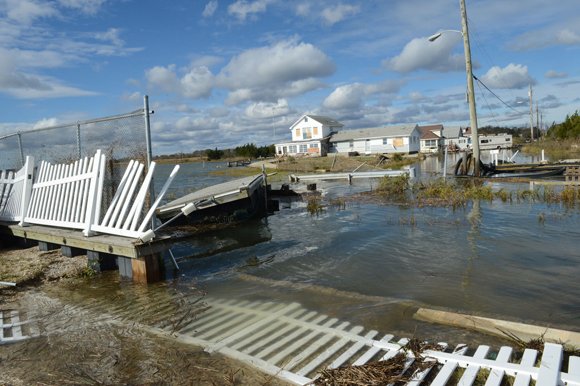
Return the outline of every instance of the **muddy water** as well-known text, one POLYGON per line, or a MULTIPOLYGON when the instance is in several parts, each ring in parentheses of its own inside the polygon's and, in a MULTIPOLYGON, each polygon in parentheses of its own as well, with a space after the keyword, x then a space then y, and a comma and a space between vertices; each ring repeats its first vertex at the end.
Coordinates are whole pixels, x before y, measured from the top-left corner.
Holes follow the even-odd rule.
MULTIPOLYGON (((580 235, 580 212, 557 205, 475 202, 463 209, 437 208, 414 208, 354 202, 341 206, 328 205, 318 216, 309 215, 303 202, 286 203, 274 216, 178 242, 173 249, 182 270, 174 271, 167 259, 167 279, 159 284, 142 286, 120 280, 116 273, 106 273, 96 278, 45 288, 23 300, 21 306, 35 321, 42 338, 1 348, 3 377, 13 375, 30 382, 63 383, 136 383, 169 381, 178 385, 183 374, 192 377, 193 384, 228 384, 223 377, 242 366, 157 334, 162 330, 167 333, 183 331, 209 305, 206 294, 214 298, 286 303, 297 302, 308 309, 399 337, 417 336, 433 341, 474 344, 481 342, 498 347, 498 339, 464 330, 418 322, 412 318, 418 307, 430 307, 576 330, 580 330, 580 252, 577 241, 580 235)), ((174 195, 222 181, 227 177, 207 177, 207 171, 220 165, 189 164, 182 167, 183 178, 178 180, 174 195)), ((319 183, 325 201, 376 188, 373 181, 358 181, 352 186, 336 183, 319 183)), ((420 165, 424 176, 441 169, 440 160, 429 159, 420 165)), ((247 379, 240 384, 267 384, 262 380, 253 383, 247 379)), ((527 190, 527 185, 509 187, 527 190)))
MULTIPOLYGON (((230 298, 247 298, 286 299, 311 305, 314 309, 327 309, 338 316, 368 325, 375 324, 385 330, 395 329, 407 334, 415 332, 417 325, 409 316, 416 307, 432 307, 576 330, 580 330, 580 284, 580 251, 577 245, 580 234, 580 210, 538 203, 503 203, 496 200, 492 202, 475 202, 462 209, 440 208, 413 208, 362 203, 347 203, 345 207, 329 206, 318 216, 308 214, 303 203, 297 202, 284 206, 281 211, 265 220, 247 223, 233 229, 208 234, 176 245, 173 250, 180 260, 181 271, 174 276, 181 282, 195 282, 210 293, 230 298), (343 302, 338 294, 349 294, 349 300, 343 302)), ((374 188, 374 181, 358 181, 352 187, 340 183, 318 183, 326 201, 333 197, 339 197, 374 188)), ((442 159, 433 157, 417 165, 423 179, 442 169, 442 159)), ((526 190, 528 184, 508 185, 494 182, 494 189, 526 190)), ((437 333, 430 326, 420 325, 429 334, 437 333)), ((456 337, 457 331, 450 331, 448 338, 456 337)))

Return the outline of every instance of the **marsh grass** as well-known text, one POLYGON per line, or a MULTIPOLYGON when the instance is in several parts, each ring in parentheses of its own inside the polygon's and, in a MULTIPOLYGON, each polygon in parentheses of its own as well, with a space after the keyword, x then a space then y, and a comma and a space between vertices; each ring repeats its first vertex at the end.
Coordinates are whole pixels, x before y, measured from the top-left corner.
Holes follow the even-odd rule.
POLYGON ((324 206, 323 206, 321 198, 318 196, 314 196, 312 197, 308 197, 307 202, 307 206, 306 208, 309 214, 313 216, 315 215, 317 216, 320 214, 324 211, 324 206))
POLYGON ((555 160, 560 159, 569 159, 580 158, 580 140, 559 140, 548 138, 543 138, 542 140, 526 144, 521 148, 524 153, 539 155, 543 149, 548 157, 555 160))
POLYGON ((469 201, 476 200, 492 202, 498 200, 504 203, 531 203, 562 204, 568 207, 574 207, 580 204, 580 187, 568 186, 562 189, 546 186, 531 190, 525 189, 513 191, 502 188, 495 191, 481 179, 434 179, 436 180, 410 182, 407 176, 385 177, 379 182, 378 187, 372 194, 384 200, 396 203, 402 202, 419 206, 447 206, 458 208, 466 206, 469 201))

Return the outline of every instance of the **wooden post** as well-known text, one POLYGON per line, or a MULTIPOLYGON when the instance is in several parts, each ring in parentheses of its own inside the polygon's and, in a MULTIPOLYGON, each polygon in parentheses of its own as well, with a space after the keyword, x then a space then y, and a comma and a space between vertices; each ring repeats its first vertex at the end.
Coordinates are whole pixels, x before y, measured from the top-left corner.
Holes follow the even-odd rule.
POLYGON ((161 254, 155 254, 151 255, 145 256, 144 257, 135 259, 131 259, 132 275, 133 280, 140 283, 144 283, 144 284, 157 282, 161 280, 161 269, 159 262, 161 258, 161 254))

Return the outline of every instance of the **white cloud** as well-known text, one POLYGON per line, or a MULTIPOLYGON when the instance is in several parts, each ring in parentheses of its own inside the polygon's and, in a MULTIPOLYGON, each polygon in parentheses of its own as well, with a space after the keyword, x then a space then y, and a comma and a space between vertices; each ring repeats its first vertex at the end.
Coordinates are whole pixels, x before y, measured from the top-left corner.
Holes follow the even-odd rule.
POLYGON ((212 88, 214 84, 214 77, 210 70, 206 67, 202 66, 193 68, 184 75, 180 81, 182 89, 183 95, 191 99, 195 99, 211 95, 212 88))
POLYGON ((337 87, 323 102, 323 107, 336 110, 359 108, 362 104, 362 100, 365 94, 365 88, 366 86, 359 83, 356 83, 337 87))
POLYGON ((145 74, 149 86, 155 88, 159 89, 165 92, 174 93, 188 98, 195 99, 206 97, 210 95, 214 84, 214 77, 210 70, 206 67, 202 66, 190 68, 182 77, 178 76, 175 65, 170 65, 166 67, 162 66, 157 66, 147 70, 145 74))
POLYGON ((127 101, 134 102, 139 102, 143 100, 143 97, 141 93, 139 92, 134 92, 130 94, 124 94, 123 99, 127 101))
POLYGON ((44 118, 34 123, 32 129, 36 129, 50 127, 57 126, 59 123, 57 119, 57 118, 52 117, 54 118, 44 118))
POLYGON ((529 75, 527 66, 511 63, 504 68, 501 68, 497 66, 492 67, 481 79, 489 88, 502 89, 519 89, 527 87, 531 84, 535 84, 535 80, 529 75))
POLYGON ((85 14, 91 15, 95 14, 99 11, 101 7, 107 0, 57 0, 61 5, 67 8, 75 9, 85 14))
POLYGON ((393 81, 388 81, 378 84, 369 84, 353 83, 337 87, 323 102, 323 107, 334 110, 340 110, 359 109, 364 103, 366 98, 376 95, 393 94, 399 91, 401 83, 393 81))
POLYGON ((565 72, 559 72, 554 70, 550 70, 546 72, 544 76, 547 78, 556 79, 568 78, 568 74, 565 72))
POLYGON ((405 73, 421 69, 426 70, 432 70, 444 72, 465 69, 465 59, 463 53, 454 55, 453 50, 461 38, 458 34, 442 34, 440 38, 433 42, 429 42, 427 37, 414 39, 407 43, 399 55, 383 62, 386 67, 394 71, 405 73))
POLYGON ((562 27, 559 25, 555 25, 544 28, 532 30, 516 37, 510 42, 509 47, 510 48, 517 51, 524 51, 528 50, 541 49, 546 47, 562 45, 567 46, 576 46, 580 45, 580 34, 577 30, 577 26, 569 27, 562 27))
POLYGON ((280 99, 275 103, 270 103, 262 102, 254 103, 248 106, 245 110, 245 115, 249 118, 272 118, 285 115, 289 112, 289 108, 288 101, 284 99, 280 99))
POLYGON ((158 88, 163 91, 167 92, 171 92, 178 93, 180 88, 179 81, 175 72, 175 65, 170 65, 166 67, 160 66, 156 66, 152 68, 147 70, 145 75, 149 85, 158 88))
POLYGON ((239 21, 245 21, 248 15, 252 16, 256 14, 265 12, 271 0, 259 0, 251 1, 241 0, 237 0, 236 2, 228 6, 228 13, 235 16, 239 21))
POLYGON ((3 0, 0 4, 0 11, 3 11, 9 19, 21 23, 28 25, 32 23, 36 19, 58 16, 59 13, 52 3, 34 0, 3 0))
POLYGON ((327 76, 335 72, 335 67, 329 57, 313 45, 305 43, 298 43, 292 39, 264 47, 250 49, 231 59, 229 63, 224 67, 217 77, 220 86, 231 90, 230 103, 238 103, 260 94, 269 95, 275 99, 288 95, 308 91, 321 85, 315 78, 327 76))
POLYGON ((307 3, 301 3, 296 5, 295 11, 297 15, 303 17, 308 16, 311 11, 311 4, 307 3))
POLYGON ((3 59, 0 63, 0 92, 22 99, 47 98, 52 98, 70 96, 76 96, 95 95, 95 93, 64 85, 58 80, 51 77, 44 76, 24 70, 25 64, 30 64, 30 67, 45 65, 47 67, 57 67, 62 59, 56 58, 50 53, 42 52, 11 50, 7 50, 0 48, 0 55, 3 59))
POLYGON ((109 28, 107 31, 95 34, 95 38, 102 41, 109 42, 116 46, 122 46, 124 45, 124 41, 119 36, 121 31, 117 28, 109 28))
POLYGON ((206 5, 203 10, 202 15, 205 19, 206 18, 213 16, 216 11, 218 7, 218 1, 216 0, 210 0, 206 5))
POLYGON ((357 6, 341 4, 331 7, 326 8, 322 11, 321 15, 323 19, 327 25, 332 25, 337 23, 341 21, 350 16, 357 14, 361 9, 357 6))

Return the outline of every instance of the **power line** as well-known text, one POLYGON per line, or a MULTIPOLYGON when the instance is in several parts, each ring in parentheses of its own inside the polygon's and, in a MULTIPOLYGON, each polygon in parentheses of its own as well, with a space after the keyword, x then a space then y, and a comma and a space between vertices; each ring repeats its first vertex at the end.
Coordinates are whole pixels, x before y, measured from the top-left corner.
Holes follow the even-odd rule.
POLYGON ((475 80, 480 84, 494 96, 502 103, 509 108, 519 114, 523 114, 523 112, 517 110, 513 107, 507 103, 503 100, 496 94, 490 89, 479 79, 474 75, 472 75, 475 80))

